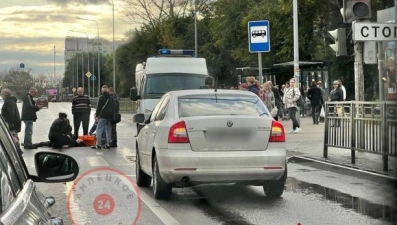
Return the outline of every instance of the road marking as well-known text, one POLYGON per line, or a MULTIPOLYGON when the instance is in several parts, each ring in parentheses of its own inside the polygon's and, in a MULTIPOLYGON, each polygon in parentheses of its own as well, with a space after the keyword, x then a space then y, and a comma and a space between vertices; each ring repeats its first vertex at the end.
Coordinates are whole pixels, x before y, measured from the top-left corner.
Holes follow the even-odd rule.
POLYGON ((85 158, 89 165, 93 167, 100 166, 110 166, 110 164, 101 157, 99 156, 95 156, 91 157, 85 157, 85 158))
MULTIPOLYGON (((164 224, 169 225, 182 225, 173 217, 162 207, 152 198, 149 195, 142 191, 140 191, 140 198, 142 201, 164 224)), ((134 193, 138 196, 138 195, 135 191, 135 189, 133 189, 134 193)), ((128 175, 126 176, 131 176, 135 177, 135 175, 128 175)))
POLYGON ((96 152, 97 155, 103 155, 103 153, 101 152, 96 152))
MULTIPOLYGON (((182 225, 173 217, 162 207, 152 198, 144 192, 140 192, 140 198, 148 207, 164 224, 169 225, 182 225)), ((134 188, 133 191, 135 192, 134 188)))

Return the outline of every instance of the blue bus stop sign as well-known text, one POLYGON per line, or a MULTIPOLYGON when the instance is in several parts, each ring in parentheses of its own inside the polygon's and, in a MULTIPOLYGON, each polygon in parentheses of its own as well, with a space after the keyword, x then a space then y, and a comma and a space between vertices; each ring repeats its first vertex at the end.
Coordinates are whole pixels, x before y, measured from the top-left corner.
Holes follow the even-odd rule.
POLYGON ((248 32, 249 48, 249 52, 251 53, 270 52, 270 36, 269 21, 265 20, 263 21, 249 21, 248 24, 248 32))

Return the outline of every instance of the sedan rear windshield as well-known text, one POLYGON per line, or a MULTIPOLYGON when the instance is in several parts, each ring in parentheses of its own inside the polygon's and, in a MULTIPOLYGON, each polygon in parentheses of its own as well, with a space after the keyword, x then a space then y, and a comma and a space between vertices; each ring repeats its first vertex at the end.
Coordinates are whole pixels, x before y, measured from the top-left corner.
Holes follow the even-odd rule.
POLYGON ((236 115, 259 116, 268 115, 268 114, 263 104, 258 98, 249 96, 226 96, 224 95, 215 97, 215 95, 213 96, 195 97, 191 96, 187 97, 179 97, 178 101, 179 111, 179 116, 182 117, 205 116, 230 115, 236 115))

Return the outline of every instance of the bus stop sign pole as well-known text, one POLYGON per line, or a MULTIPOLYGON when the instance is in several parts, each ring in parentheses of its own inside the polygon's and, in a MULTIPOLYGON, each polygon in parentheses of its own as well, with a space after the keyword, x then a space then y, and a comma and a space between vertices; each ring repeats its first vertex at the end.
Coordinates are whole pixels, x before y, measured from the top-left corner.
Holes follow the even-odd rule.
POLYGON ((249 21, 248 24, 248 32, 249 48, 249 52, 252 53, 258 53, 258 61, 259 77, 259 81, 262 86, 263 82, 262 63, 262 57, 261 53, 264 52, 270 52, 270 36, 269 21, 265 20, 261 21, 249 21))

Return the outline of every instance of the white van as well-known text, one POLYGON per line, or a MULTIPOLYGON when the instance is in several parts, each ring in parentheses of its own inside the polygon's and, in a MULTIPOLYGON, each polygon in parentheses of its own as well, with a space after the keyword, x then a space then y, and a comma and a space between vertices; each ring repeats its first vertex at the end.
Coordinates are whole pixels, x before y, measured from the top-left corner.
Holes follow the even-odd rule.
MULTIPOLYGON (((150 114, 157 103, 164 94, 170 91, 181 90, 198 89, 205 85, 205 78, 208 77, 208 71, 206 61, 204 58, 194 58, 194 50, 176 50, 163 49, 159 50, 159 56, 148 58, 146 62, 136 66, 135 81, 136 79, 136 87, 131 89, 130 97, 132 101, 137 101, 137 113, 144 113, 147 119, 150 114)), ((143 124, 137 124, 138 133, 143 124)))

